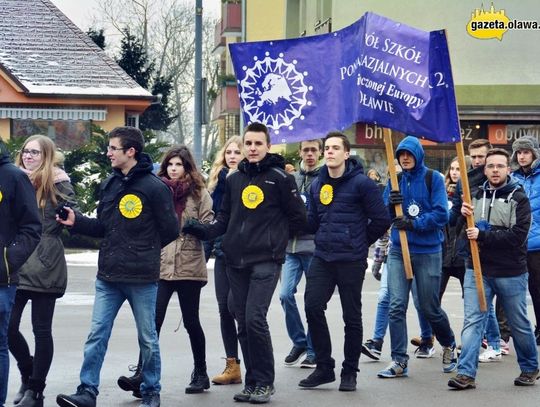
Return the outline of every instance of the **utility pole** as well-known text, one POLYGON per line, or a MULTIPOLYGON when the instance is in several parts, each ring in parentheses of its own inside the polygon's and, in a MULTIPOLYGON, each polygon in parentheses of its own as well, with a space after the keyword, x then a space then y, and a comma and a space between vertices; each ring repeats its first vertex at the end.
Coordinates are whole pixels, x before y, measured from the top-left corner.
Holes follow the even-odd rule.
POLYGON ((194 113, 194 159, 200 170, 202 162, 202 105, 203 101, 202 88, 202 15, 203 11, 202 4, 202 0, 196 0, 195 21, 195 82, 194 113))

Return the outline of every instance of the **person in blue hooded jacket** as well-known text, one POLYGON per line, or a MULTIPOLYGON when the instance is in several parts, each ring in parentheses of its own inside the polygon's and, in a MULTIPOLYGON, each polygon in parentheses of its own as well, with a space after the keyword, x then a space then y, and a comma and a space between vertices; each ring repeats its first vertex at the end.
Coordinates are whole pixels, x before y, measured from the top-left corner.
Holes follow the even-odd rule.
POLYGON ((527 267, 528 271, 528 286, 533 305, 536 321, 536 327, 535 332, 536 344, 540 346, 540 151, 538 143, 535 137, 529 136, 524 136, 515 141, 512 146, 513 152, 511 159, 511 166, 515 169, 513 175, 523 187, 530 202, 532 215, 532 223, 528 237, 527 267))
POLYGON ((342 365, 340 391, 356 391, 356 382, 363 335, 361 307, 361 292, 366 269, 369 246, 386 232, 390 224, 390 219, 383 202, 378 186, 364 174, 362 165, 350 157, 350 142, 344 134, 337 132, 330 132, 324 140, 324 156, 326 163, 319 171, 319 176, 312 182, 308 196, 308 232, 315 233, 313 258, 306 276, 305 305, 306 315, 316 357, 316 368, 314 372, 299 383, 299 387, 310 388, 335 381, 334 367, 335 362, 331 354, 331 339, 325 315, 327 304, 331 298, 336 286, 338 287, 345 326, 344 351, 344 360, 342 365))
POLYGON ((392 247, 387 258, 388 286, 390 297, 389 324, 390 329, 392 362, 377 375, 382 378, 394 378, 408 375, 407 333, 406 316, 412 281, 406 279, 401 249, 400 230, 406 230, 411 261, 420 309, 424 317, 428 320, 437 339, 443 348, 443 372, 448 373, 456 369, 457 361, 455 355, 455 338, 446 313, 442 310, 439 297, 442 265, 442 250, 443 234, 442 229, 449 219, 446 189, 442 175, 434 172, 431 176, 430 189, 426 184, 428 168, 424 165, 424 151, 418 139, 409 135, 398 145, 395 155, 403 171, 399 183, 399 191, 392 190, 389 183, 385 189, 384 198, 389 207, 391 216, 395 216, 394 205, 402 203, 404 215, 393 219, 391 233, 392 247))

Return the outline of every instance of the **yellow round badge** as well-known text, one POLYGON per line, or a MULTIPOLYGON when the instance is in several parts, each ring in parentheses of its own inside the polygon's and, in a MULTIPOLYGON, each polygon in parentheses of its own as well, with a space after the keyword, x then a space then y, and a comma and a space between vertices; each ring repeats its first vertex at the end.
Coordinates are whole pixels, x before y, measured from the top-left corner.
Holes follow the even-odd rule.
POLYGON ((245 206, 250 209, 254 209, 258 207, 264 200, 264 194, 261 188, 254 185, 250 185, 243 189, 242 196, 242 201, 245 206))
POLYGON ((127 218, 132 219, 137 217, 141 214, 143 207, 141 199, 137 196, 133 194, 127 194, 121 198, 119 205, 119 209, 122 215, 127 218))
POLYGON ((1 191, 0 192, 0 203, 2 201, 3 197, 3 195, 1 191))
POLYGON ((323 185, 320 191, 320 202, 324 205, 328 205, 332 202, 333 198, 333 188, 330 184, 327 184, 323 185))

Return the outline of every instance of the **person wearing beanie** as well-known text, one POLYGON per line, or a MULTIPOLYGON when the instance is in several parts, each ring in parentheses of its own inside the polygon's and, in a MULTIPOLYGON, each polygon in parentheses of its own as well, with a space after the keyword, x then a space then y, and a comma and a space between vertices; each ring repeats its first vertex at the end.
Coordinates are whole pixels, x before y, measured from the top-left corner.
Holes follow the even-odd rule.
POLYGON ((514 171, 513 174, 518 180, 523 187, 530 202, 532 215, 532 223, 528 237, 528 250, 527 255, 528 281, 529 291, 531 296, 536 320, 536 327, 535 332, 536 344, 540 346, 540 164, 540 151, 538 142, 536 138, 531 136, 523 136, 515 141, 512 146, 513 153, 511 159, 511 165, 514 171))

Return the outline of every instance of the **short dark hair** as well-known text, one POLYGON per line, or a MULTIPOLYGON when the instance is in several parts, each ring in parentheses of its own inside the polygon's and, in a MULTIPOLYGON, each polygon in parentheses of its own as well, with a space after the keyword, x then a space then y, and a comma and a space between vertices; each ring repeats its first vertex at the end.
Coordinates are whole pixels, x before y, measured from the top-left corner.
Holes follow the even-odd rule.
POLYGON ((348 138, 345 134, 342 133, 337 131, 332 131, 334 132, 329 132, 324 139, 324 146, 329 138, 340 138, 342 141, 344 148, 345 152, 349 152, 351 148, 351 144, 348 138))
POLYGON ((300 142, 299 147, 300 151, 302 148, 302 143, 313 142, 317 142, 318 144, 319 150, 322 150, 323 148, 323 143, 321 139, 312 139, 310 140, 304 140, 300 142))
POLYGON ((270 137, 268 129, 263 123, 257 122, 253 122, 255 123, 250 123, 245 129, 243 135, 243 141, 247 132, 260 132, 265 134, 267 144, 270 144, 270 137))
POLYGON ((496 155, 501 155, 506 157, 508 166, 510 163, 510 154, 505 150, 501 148, 492 148, 487 152, 486 157, 486 162, 488 157, 496 155))
POLYGON ((477 148, 487 147, 488 150, 493 148, 489 140, 485 139, 476 139, 469 144, 468 149, 469 153, 471 149, 479 149, 477 148))
POLYGON ((120 141, 121 146, 125 149, 134 148, 138 154, 143 151, 145 143, 143 133, 137 128, 129 126, 115 127, 109 134, 109 139, 118 138, 120 141))

